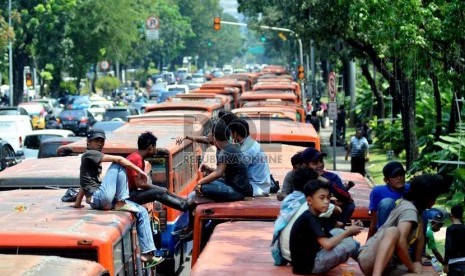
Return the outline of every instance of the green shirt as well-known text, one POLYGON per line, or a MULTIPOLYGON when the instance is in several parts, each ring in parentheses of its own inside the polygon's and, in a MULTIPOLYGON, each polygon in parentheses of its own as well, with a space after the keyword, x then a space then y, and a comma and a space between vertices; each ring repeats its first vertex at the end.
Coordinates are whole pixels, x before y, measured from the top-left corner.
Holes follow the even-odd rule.
POLYGON ((426 235, 426 241, 427 247, 431 250, 437 250, 437 247, 435 242, 434 233, 432 229, 431 228, 431 223, 428 223, 426 235))

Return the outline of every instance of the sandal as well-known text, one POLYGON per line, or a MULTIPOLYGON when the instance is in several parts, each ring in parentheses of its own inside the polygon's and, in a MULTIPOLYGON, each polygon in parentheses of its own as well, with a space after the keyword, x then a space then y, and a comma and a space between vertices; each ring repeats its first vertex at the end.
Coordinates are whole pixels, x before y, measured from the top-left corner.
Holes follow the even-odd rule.
POLYGON ((125 211, 134 213, 138 213, 140 211, 137 208, 131 205, 126 203, 127 204, 122 205, 121 207, 113 209, 116 211, 125 211))
POLYGON ((148 269, 160 264, 161 263, 165 260, 163 257, 153 257, 144 262, 145 264, 145 269, 148 269))

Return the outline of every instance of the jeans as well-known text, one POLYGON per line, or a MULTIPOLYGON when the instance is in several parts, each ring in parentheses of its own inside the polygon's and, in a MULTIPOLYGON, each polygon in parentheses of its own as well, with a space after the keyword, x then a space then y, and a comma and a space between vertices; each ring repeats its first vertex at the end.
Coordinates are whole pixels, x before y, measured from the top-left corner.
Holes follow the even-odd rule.
MULTIPOLYGON (((312 273, 315 274, 321 274, 326 272, 330 270, 334 267, 346 261, 350 257, 356 257, 360 244, 355 240, 351 237, 347 237, 342 240, 337 246, 330 250, 321 249, 319 252, 317 252, 312 273)), ((329 232, 334 236, 341 235, 344 231, 343 229, 335 228, 329 232)))
POLYGON ((465 275, 465 263, 461 262, 462 263, 457 263, 448 265, 449 271, 447 274, 449 276, 461 276, 465 275))
POLYGON ((348 223, 355 209, 355 203, 351 202, 347 202, 345 203, 344 203, 340 206, 342 210, 342 212, 338 217, 337 219, 344 224, 344 225, 348 223))
POLYGON ((389 216, 390 212, 394 209, 395 205, 395 200, 391 198, 386 198, 382 200, 381 200, 378 205, 377 220, 377 224, 376 226, 378 230, 386 221, 389 216))
POLYGON ((184 212, 189 210, 189 205, 187 199, 178 196, 170 192, 165 188, 156 186, 145 190, 131 190, 129 193, 130 196, 129 199, 139 204, 143 204, 152 202, 157 201, 167 206, 184 212))
POLYGON ((212 199, 219 202, 224 202, 237 201, 241 200, 245 198, 240 192, 238 192, 231 187, 226 184, 223 179, 218 179, 208 183, 201 186, 201 192, 204 197, 212 199))
POLYGON ((113 208, 116 201, 124 201, 132 206, 137 208, 138 212, 134 214, 136 218, 136 226, 141 252, 146 253, 156 250, 149 218, 147 210, 142 206, 130 201, 126 200, 129 196, 127 180, 126 169, 120 165, 112 162, 99 188, 92 194, 91 208, 98 210, 109 210, 113 208))

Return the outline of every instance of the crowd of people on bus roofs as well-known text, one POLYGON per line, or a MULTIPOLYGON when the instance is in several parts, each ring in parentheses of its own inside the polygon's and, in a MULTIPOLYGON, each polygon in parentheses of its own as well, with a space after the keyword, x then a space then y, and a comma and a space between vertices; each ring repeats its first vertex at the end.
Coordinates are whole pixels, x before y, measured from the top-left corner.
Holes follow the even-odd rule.
MULTIPOLYGON (((438 196, 447 191, 451 183, 450 178, 438 174, 415 176, 409 183, 405 179, 406 171, 401 163, 393 160, 384 166, 383 171, 385 185, 377 185, 371 190, 369 207, 371 219, 366 245, 362 246, 352 237, 362 232, 363 224, 359 221, 350 221, 356 205, 349 190, 356 184, 352 182, 343 182, 337 173, 325 170, 324 161, 326 154, 313 148, 308 148, 293 155, 291 161, 293 168, 287 174, 277 198, 282 201, 280 212, 275 223, 271 251, 276 265, 291 264, 294 274, 321 274, 344 262, 350 257, 356 259, 365 275, 384 275, 390 273, 422 273, 422 260, 426 243, 436 258, 451 275, 462 275, 465 270, 465 249, 456 245, 464 244, 465 228, 462 220, 463 208, 455 205, 451 211, 452 225, 447 228, 445 255, 439 253, 435 244, 433 232, 439 230, 444 224, 445 211, 432 208, 438 196)), ((155 256, 156 251, 147 210, 141 204, 157 201, 170 207, 190 214, 189 226, 176 233, 181 239, 192 237, 193 210, 197 204, 205 202, 237 201, 252 196, 269 196, 273 191, 267 159, 258 142, 251 137, 248 122, 229 112, 222 112, 207 136, 192 136, 178 137, 176 143, 182 143, 185 139, 216 146, 216 168, 211 168, 204 164, 199 167, 203 175, 192 193, 186 198, 180 197, 159 186, 151 183, 152 178, 147 175, 150 170, 150 163, 144 160, 156 154, 157 137, 149 132, 142 133, 138 140, 138 150, 125 158, 102 153, 106 138, 103 130, 93 129, 87 134, 87 151, 81 156, 80 179, 81 188, 73 207, 81 208, 83 198, 93 209, 129 211, 135 215, 137 231, 142 254, 141 259, 149 268, 162 262, 164 258, 155 256), (103 179, 101 179, 102 162, 112 162, 103 179)), ((351 143, 350 148, 359 146, 351 143)), ((368 151, 364 157, 368 160, 368 151)), ((358 128, 356 136, 360 135, 358 128)))

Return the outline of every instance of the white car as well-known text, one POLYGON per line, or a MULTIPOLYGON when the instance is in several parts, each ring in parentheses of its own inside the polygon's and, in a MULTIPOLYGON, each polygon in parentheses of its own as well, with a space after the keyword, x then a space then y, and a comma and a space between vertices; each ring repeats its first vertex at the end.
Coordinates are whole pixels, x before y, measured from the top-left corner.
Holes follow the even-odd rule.
POLYGON ((90 105, 88 109, 94 116, 97 121, 101 121, 103 119, 103 115, 105 112, 107 108, 113 107, 113 102, 111 101, 103 100, 105 101, 100 100, 98 101, 91 101, 90 105))
POLYGON ((27 115, 2 115, 0 118, 0 137, 8 142, 12 146, 14 150, 17 155, 21 155, 19 151, 22 150, 22 142, 27 134, 33 131, 32 123, 31 122, 31 118, 27 115))
POLYGON ((25 136, 23 146, 24 157, 27 159, 37 159, 40 146, 41 142, 48 139, 52 138, 61 137, 73 137, 76 135, 72 131, 68 130, 58 129, 45 129, 41 130, 36 130, 31 132, 25 136))

